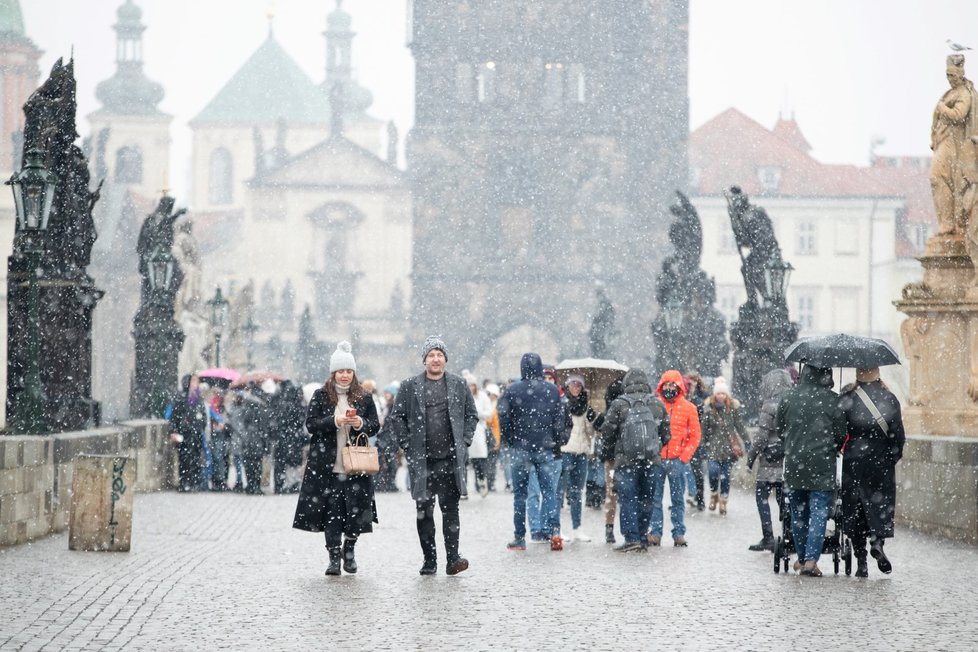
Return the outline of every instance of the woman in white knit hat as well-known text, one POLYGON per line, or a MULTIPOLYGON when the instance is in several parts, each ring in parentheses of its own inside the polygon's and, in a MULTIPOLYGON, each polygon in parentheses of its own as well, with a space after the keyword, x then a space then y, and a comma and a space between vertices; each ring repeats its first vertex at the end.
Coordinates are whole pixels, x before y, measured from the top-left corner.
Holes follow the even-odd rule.
POLYGON ((330 560, 325 575, 340 575, 341 568, 348 573, 357 573, 354 549, 359 534, 372 531, 372 523, 376 522, 373 479, 366 475, 346 475, 342 461, 342 448, 357 439, 364 442, 379 431, 380 426, 375 404, 372 398, 361 386, 356 374, 357 366, 349 342, 340 342, 330 359, 330 376, 322 387, 315 391, 310 402, 305 424, 311 436, 309 454, 293 524, 294 528, 315 532, 324 532, 330 560))
POLYGON ((740 415, 740 403, 730 395, 730 390, 724 377, 717 377, 714 382, 712 395, 704 401, 703 412, 701 420, 702 438, 702 446, 708 461, 710 496, 708 509, 712 511, 718 508, 721 515, 726 515, 730 484, 731 469, 736 460, 744 456, 749 440, 740 415))

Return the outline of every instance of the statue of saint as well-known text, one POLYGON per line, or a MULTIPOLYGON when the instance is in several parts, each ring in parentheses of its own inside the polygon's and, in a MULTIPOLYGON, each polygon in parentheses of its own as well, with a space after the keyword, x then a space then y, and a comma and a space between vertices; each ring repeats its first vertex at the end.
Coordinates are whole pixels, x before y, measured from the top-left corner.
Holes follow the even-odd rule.
POLYGON ((742 259, 741 270, 747 292, 748 303, 757 304, 765 295, 764 268, 773 257, 780 259, 780 248, 777 242, 771 220, 764 209, 751 205, 747 196, 738 186, 732 186, 726 195, 728 203, 728 211, 736 244, 742 259), (749 250, 745 256, 744 249, 749 250))
MULTIPOLYGON (((978 150, 975 143, 978 138, 978 95, 972 82, 964 76, 964 55, 954 54, 947 57, 947 78, 951 88, 942 96, 933 113, 931 137, 931 148, 934 153, 930 174, 930 181, 939 228, 937 235, 965 237, 967 233, 971 215, 978 197, 978 150)), ((969 246, 969 253, 974 261, 973 247, 969 246)))

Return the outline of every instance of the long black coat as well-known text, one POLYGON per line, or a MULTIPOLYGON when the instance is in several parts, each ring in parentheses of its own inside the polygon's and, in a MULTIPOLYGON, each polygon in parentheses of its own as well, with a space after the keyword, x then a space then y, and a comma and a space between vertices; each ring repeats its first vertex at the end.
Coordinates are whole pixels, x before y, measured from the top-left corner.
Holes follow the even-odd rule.
MULTIPOLYGON (((344 529, 349 535, 372 531, 372 523, 376 521, 373 482, 371 476, 351 476, 345 482, 341 482, 333 471, 337 453, 337 427, 334 420, 335 406, 321 387, 313 394, 306 417, 306 428, 311 435, 309 455, 299 495, 293 526, 298 529, 315 532, 323 532, 328 518, 339 518, 348 524, 352 515, 354 523, 344 529), (326 514, 324 496, 335 490, 345 490, 349 514, 339 515, 326 514)), ((374 436, 379 430, 380 426, 374 400, 369 395, 350 403, 363 420, 363 430, 354 432, 374 436)))
POLYGON ((872 534, 884 538, 893 536, 894 515, 896 495, 895 464, 901 459, 905 440, 900 404, 893 394, 878 381, 861 385, 887 422, 888 433, 884 434, 869 410, 854 391, 846 391, 840 398, 840 407, 845 415, 848 437, 843 457, 842 496, 843 500, 844 530, 850 537, 864 537, 872 534))
MULTIPOLYGON (((428 475, 426 437, 426 416, 424 392, 425 372, 417 376, 404 380, 398 391, 394 406, 385 423, 390 423, 390 435, 405 452, 410 476, 412 497, 416 500, 428 500, 428 475)), ((466 484, 465 467, 467 450, 472 441, 479 418, 472 394, 464 378, 451 374, 445 374, 447 385, 449 418, 455 446, 455 477, 460 493, 464 493, 466 484)))

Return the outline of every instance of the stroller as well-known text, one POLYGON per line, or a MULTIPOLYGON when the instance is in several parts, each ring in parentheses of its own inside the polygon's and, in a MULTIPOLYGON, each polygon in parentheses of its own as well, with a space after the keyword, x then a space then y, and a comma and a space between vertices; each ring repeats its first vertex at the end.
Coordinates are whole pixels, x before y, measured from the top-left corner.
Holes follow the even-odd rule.
MULTIPOLYGON (((853 551, 851 542, 843 530, 843 522, 842 499, 838 488, 833 494, 833 499, 828 518, 831 522, 831 530, 827 525, 822 554, 832 554, 834 573, 838 576, 841 561, 844 565, 844 571, 847 576, 851 575, 853 551)), ((774 549, 773 571, 777 574, 783 569, 786 574, 789 569, 790 556, 796 552, 791 529, 791 520, 787 492, 785 492, 779 505, 782 530, 781 536, 777 537, 774 549)))

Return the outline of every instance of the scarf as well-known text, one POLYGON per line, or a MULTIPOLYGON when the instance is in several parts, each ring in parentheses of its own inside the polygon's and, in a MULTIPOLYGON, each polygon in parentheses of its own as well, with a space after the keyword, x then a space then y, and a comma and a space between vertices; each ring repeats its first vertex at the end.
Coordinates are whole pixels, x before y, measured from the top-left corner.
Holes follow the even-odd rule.
MULTIPOLYGON (((344 470, 342 460, 342 449, 346 446, 351 427, 347 425, 338 426, 337 427, 337 450, 333 470, 337 474, 344 474, 344 470)), ((345 415, 346 411, 350 406, 348 399, 348 395, 351 385, 342 386, 344 385, 334 384, 337 395, 337 404, 334 411, 335 416, 345 415)))

